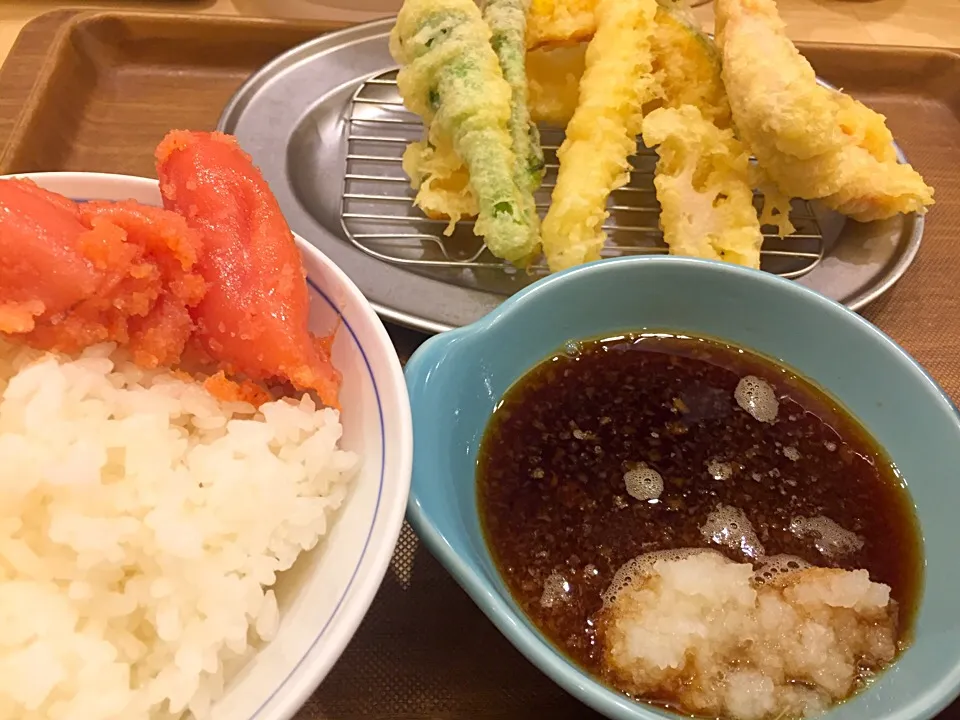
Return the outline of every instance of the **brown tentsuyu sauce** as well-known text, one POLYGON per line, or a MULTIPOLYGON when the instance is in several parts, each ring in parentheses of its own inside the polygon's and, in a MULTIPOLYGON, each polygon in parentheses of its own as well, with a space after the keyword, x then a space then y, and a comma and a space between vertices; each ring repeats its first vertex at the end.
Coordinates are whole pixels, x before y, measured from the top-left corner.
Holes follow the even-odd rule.
POLYGON ((797 556, 815 566, 868 570, 872 581, 888 584, 899 607, 901 640, 919 595, 921 572, 920 539, 911 503, 893 464, 857 421, 813 385, 766 359, 717 341, 658 333, 647 333, 575 344, 531 370, 508 391, 490 421, 480 449, 478 464, 478 503, 488 545, 506 583, 521 608, 555 645, 592 673, 602 674, 594 618, 602 604, 601 595, 618 569, 631 558, 658 550, 713 547, 739 563, 751 561, 742 552, 711 544, 700 531, 708 515, 722 503, 744 512, 769 556, 782 553, 797 556), (791 520, 825 516, 862 539, 862 547, 829 558, 817 548, 816 534, 791 533, 791 520), (760 378, 773 388, 779 402, 775 423, 759 422, 734 399, 738 384, 746 375, 760 378), (639 500, 627 493, 623 475, 636 468, 652 468, 663 478, 663 491, 655 499, 639 500))

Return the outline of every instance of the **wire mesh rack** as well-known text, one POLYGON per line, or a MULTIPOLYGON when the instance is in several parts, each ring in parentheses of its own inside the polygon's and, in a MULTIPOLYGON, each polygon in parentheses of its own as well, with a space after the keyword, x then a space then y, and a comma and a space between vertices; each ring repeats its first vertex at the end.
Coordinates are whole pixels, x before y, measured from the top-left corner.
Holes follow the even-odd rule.
MULTIPOLYGON (((396 87, 396 69, 367 79, 355 92, 346 114, 347 155, 341 206, 341 221, 345 237, 361 250, 381 260, 415 269, 439 269, 515 273, 513 267, 494 257, 474 233, 472 220, 460 220, 451 236, 444 235, 448 220, 427 218, 413 203, 415 195, 401 165, 403 151, 410 142, 422 139, 423 127, 419 118, 404 108, 396 87)), ((628 184, 612 193, 608 203, 609 217, 604 227, 608 238, 602 257, 667 254, 659 224, 659 207, 652 182, 657 155, 639 144, 628 184)), ((765 239, 761 255, 761 269, 786 277, 797 278, 811 271, 824 257, 824 239, 813 209, 806 201, 794 202, 789 216, 798 232, 784 239, 777 236, 774 228, 763 227, 765 239)), ((545 127, 540 129, 547 168, 543 183, 535 198, 541 217, 548 208, 558 169, 556 151, 563 139, 562 131, 545 127)), ((548 273, 545 265, 536 265, 529 271, 532 278, 548 273)))

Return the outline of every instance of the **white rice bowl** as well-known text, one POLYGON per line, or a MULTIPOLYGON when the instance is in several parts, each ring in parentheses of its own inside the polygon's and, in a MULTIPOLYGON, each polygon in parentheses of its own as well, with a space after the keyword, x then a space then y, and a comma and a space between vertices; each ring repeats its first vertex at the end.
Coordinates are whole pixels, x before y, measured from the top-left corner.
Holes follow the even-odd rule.
MULTIPOLYGON (((292 717, 340 655, 366 611, 385 573, 401 524, 409 486, 412 443, 408 403, 399 362, 381 323, 354 285, 320 253, 298 238, 311 286, 311 321, 316 332, 329 331, 339 315, 343 322, 333 348, 334 363, 343 373, 342 418, 332 409, 317 410, 308 397, 267 403, 256 415, 250 405, 217 401, 198 385, 165 373, 147 373, 113 356, 109 345, 92 348, 79 358, 62 358, 0 343, 0 717, 131 720, 178 717, 186 707, 214 720, 285 720, 292 717)), ((158 204, 156 181, 79 172, 30 175, 40 185, 75 198, 133 199, 158 204)))

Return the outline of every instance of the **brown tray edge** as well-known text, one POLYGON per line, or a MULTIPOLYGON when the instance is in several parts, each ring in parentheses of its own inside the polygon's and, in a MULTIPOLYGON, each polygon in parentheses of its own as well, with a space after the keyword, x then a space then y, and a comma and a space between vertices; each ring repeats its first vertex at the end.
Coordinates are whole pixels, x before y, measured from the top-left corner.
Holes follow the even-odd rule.
MULTIPOLYGON (((85 11, 81 8, 61 8, 46 11, 29 19, 22 27, 15 39, 8 52, 6 58, 17 58, 22 51, 22 47, 32 33, 37 31, 37 26, 55 25, 56 29, 54 36, 65 23, 78 14, 91 11, 85 11), (58 18, 62 18, 57 22, 58 18)), ((6 60, 0 66, 0 71, 7 65, 6 60)))
POLYGON ((4 64, 4 69, 25 40, 25 34, 36 25, 45 25, 58 15, 64 15, 64 21, 57 26, 51 42, 46 51, 21 108, 15 119, 0 153, 0 174, 6 171, 8 154, 22 140, 26 130, 37 111, 37 107, 59 63, 60 50, 71 33, 77 18, 87 14, 82 11, 64 10, 55 10, 34 18, 26 24, 19 34, 4 64))
POLYGON ((13 58, 22 36, 35 25, 48 24, 58 15, 64 15, 63 23, 58 25, 29 91, 0 151, 0 173, 6 173, 13 154, 26 137, 59 67, 59 60, 74 34, 85 26, 115 20, 163 23, 185 23, 214 27, 226 25, 261 28, 265 31, 295 27, 316 29, 317 33, 334 31, 349 27, 355 23, 347 20, 315 18, 304 20, 288 20, 264 18, 247 18, 227 16, 141 11, 95 10, 66 10, 49 11, 33 19, 26 24, 14 44, 7 58, 13 58))
POLYGON ((819 41, 796 41, 795 45, 800 49, 847 51, 852 50, 868 53, 898 54, 939 55, 960 56, 960 48, 904 45, 847 43, 819 41))

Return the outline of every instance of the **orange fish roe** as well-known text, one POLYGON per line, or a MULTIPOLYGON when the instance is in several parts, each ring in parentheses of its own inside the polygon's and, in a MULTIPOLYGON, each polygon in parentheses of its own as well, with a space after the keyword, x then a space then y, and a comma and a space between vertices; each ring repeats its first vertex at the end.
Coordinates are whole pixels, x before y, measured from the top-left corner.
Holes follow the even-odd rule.
POLYGON ((201 246, 200 235, 189 228, 182 217, 164 209, 139 206, 131 201, 118 203, 99 202, 80 204, 44 190, 27 180, 2 180, 0 190, 0 330, 38 348, 72 353, 99 342, 110 341, 129 346, 136 362, 148 368, 177 362, 194 328, 188 309, 201 301, 206 288, 202 278, 194 269, 201 246))
POLYGON ((248 380, 237 382, 227 378, 223 371, 220 372, 204 380, 204 388, 217 399, 227 402, 245 402, 257 407, 272 400, 270 394, 256 383, 248 380))
POLYGON ((218 133, 175 131, 168 134, 156 151, 158 174, 165 207, 180 213, 202 235, 204 250, 198 265, 210 289, 192 314, 197 324, 196 337, 206 351, 226 369, 257 380, 285 379, 301 390, 315 390, 325 404, 337 407, 341 377, 329 358, 332 338, 320 342, 308 332, 309 299, 299 252, 277 202, 261 174, 231 136, 218 133))
POLYGON ((72 353, 108 340, 126 347, 137 364, 145 368, 170 367, 206 358, 222 371, 204 383, 213 395, 260 405, 271 397, 257 382, 288 384, 301 391, 315 391, 323 403, 337 408, 341 377, 330 358, 336 332, 317 338, 308 331, 309 299, 300 254, 277 202, 260 173, 230 135, 172 131, 157 148, 158 175, 165 208, 145 206, 133 201, 79 203, 40 188, 29 180, 0 180, 0 333, 37 348, 72 353), (227 378, 228 373, 250 378, 239 383, 227 378))
POLYGON ((0 332, 24 333, 33 330, 36 318, 46 314, 51 316, 64 312, 97 290, 99 274, 77 250, 78 238, 87 230, 81 223, 76 205, 67 199, 41 189, 31 182, 22 180, 0 181, 0 332))
POLYGON ((137 364, 150 368, 174 364, 178 361, 194 329, 194 324, 189 311, 201 301, 206 291, 206 283, 195 267, 202 248, 200 234, 189 228, 182 217, 170 211, 129 201, 114 202, 88 202, 80 206, 81 219, 93 229, 118 228, 124 235, 126 244, 139 248, 151 267, 145 271, 151 277, 158 273, 163 292, 145 313, 135 312, 128 325, 130 349, 137 364))

